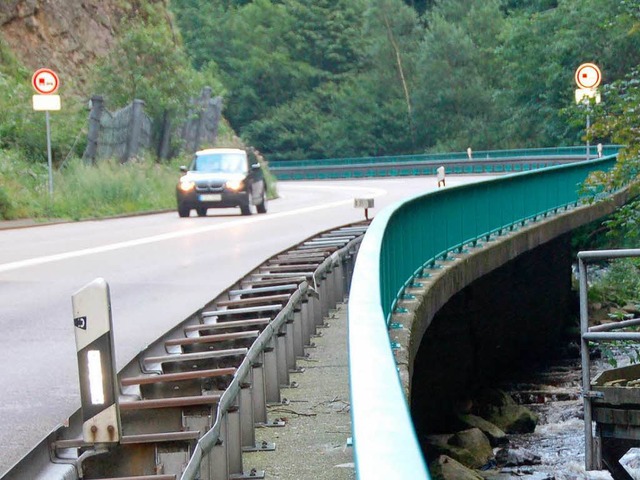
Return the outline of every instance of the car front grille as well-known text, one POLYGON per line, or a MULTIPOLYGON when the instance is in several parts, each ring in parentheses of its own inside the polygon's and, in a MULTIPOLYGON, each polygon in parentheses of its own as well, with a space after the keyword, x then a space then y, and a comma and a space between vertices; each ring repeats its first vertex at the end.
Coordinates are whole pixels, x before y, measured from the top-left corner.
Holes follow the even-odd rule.
POLYGON ((197 182, 196 187, 196 192, 201 193, 218 193, 223 191, 223 186, 224 186, 223 182, 217 181, 207 181, 205 182, 197 182))

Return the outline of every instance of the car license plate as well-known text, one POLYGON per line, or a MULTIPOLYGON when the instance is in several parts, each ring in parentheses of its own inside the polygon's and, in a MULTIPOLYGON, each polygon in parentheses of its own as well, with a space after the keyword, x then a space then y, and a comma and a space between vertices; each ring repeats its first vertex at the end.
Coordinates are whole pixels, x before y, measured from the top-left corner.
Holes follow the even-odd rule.
POLYGON ((203 194, 199 196, 199 200, 205 202, 221 201, 223 195, 219 194, 203 194))

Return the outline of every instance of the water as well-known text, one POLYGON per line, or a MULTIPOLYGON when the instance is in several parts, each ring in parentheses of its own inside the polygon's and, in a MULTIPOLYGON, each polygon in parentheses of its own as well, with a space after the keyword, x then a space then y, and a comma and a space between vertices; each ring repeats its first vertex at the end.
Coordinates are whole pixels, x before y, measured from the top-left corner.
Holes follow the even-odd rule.
MULTIPOLYGON (((516 478, 567 480, 612 480, 612 476, 606 471, 585 471, 585 430, 583 412, 583 401, 581 395, 581 367, 578 359, 556 361, 552 366, 526 373, 507 384, 499 386, 504 390, 510 392, 516 401, 526 406, 539 415, 539 423, 532 434, 509 435, 509 449, 523 449, 540 457, 540 464, 507 468, 504 474, 492 478, 499 479, 516 478)), ((632 449, 621 461, 634 479, 640 480, 640 449, 632 449)), ((609 367, 602 360, 592 361, 592 378, 599 372, 609 367)), ((623 363, 625 359, 620 357, 619 361, 623 363)))

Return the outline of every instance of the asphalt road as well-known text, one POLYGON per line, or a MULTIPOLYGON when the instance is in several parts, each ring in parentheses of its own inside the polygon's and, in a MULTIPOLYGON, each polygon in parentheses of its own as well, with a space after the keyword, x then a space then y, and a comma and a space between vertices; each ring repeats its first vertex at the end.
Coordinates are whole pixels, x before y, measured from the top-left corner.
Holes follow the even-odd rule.
MULTIPOLYGON (((240 216, 239 209, 209 210, 209 216, 180 219, 175 212, 98 221, 66 223, 17 229, 0 229, 0 426, 0 476, 48 434, 79 408, 79 393, 70 295, 97 277, 103 277, 110 285, 117 364, 120 369, 146 346, 271 256, 321 231, 364 219, 364 211, 353 208, 353 198, 375 197, 375 208, 370 211, 370 216, 402 198, 437 188, 435 178, 415 178, 324 182, 280 182, 279 187, 281 198, 271 201, 267 215, 240 216)), ((447 177, 448 187, 486 177, 447 177)))

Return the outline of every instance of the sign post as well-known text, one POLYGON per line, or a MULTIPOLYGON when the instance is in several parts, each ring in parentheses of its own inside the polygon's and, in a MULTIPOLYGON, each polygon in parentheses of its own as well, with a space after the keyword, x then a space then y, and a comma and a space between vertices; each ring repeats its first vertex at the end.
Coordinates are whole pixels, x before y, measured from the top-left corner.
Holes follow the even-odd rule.
POLYGON ((52 198, 53 195, 53 184, 52 161, 51 147, 50 118, 49 111, 57 111, 61 109, 59 95, 54 95, 59 86, 59 79, 56 73, 50 69, 42 68, 34 73, 32 77, 32 85, 38 94, 33 96, 33 107, 34 111, 45 111, 47 143, 48 169, 49 171, 49 193, 52 198))
POLYGON ((599 103, 601 99, 597 89, 601 82, 602 76, 601 72, 598 66, 592 63, 584 63, 577 68, 575 75, 575 81, 578 87, 575 92, 576 103, 587 103, 586 132, 587 137, 586 144, 586 159, 590 160, 590 142, 588 137, 590 126, 590 99, 594 98, 596 103, 599 103))

